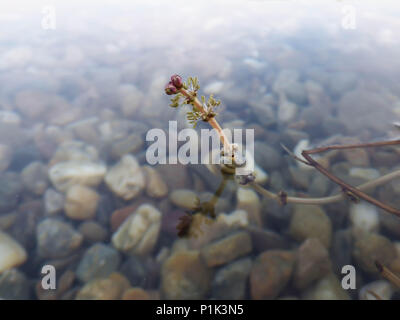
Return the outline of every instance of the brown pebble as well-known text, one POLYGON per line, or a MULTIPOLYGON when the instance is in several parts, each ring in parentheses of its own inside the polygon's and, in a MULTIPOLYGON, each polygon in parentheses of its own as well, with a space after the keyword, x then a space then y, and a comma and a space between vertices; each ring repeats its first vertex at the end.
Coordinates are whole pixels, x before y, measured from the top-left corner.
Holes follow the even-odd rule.
POLYGON ((144 290, 140 288, 131 288, 127 290, 123 293, 122 300, 150 300, 150 295, 144 290))

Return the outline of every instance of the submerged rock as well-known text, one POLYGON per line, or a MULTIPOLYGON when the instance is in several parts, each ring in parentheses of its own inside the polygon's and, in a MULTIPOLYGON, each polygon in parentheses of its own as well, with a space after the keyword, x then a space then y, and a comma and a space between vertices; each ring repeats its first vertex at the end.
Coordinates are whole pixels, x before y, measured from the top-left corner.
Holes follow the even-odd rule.
POLYGON ((11 210, 16 207, 22 190, 22 184, 18 175, 19 174, 8 172, 0 174, 0 212, 6 212, 11 210))
POLYGON ((251 252, 252 246, 251 238, 247 232, 242 231, 228 236, 217 241, 213 242, 202 248, 201 253, 202 257, 208 266, 211 267, 222 265, 238 258, 251 252))
POLYGON ((107 277, 112 273, 118 269, 120 262, 120 256, 118 252, 113 248, 104 244, 98 243, 90 247, 85 253, 77 268, 76 274, 79 280, 83 282, 88 282, 96 278, 103 278, 107 277))
POLYGON ((112 242, 115 248, 132 255, 136 254, 139 255, 144 255, 151 252, 158 239, 159 233, 161 226, 161 215, 160 211, 151 205, 145 204, 139 207, 134 213, 130 215, 114 234, 112 238, 112 242))
POLYGON ((142 190, 145 186, 145 178, 143 173, 136 158, 131 155, 124 155, 119 162, 110 169, 107 173, 105 177, 105 181, 107 185, 113 193, 125 200, 130 200, 137 196, 142 190))
POLYGON ((394 286, 389 282, 386 280, 378 280, 369 283, 363 286, 359 291, 359 300, 378 300, 375 296, 370 293, 371 291, 376 294, 383 300, 390 300, 395 290, 394 286))
POLYGON ((35 161, 26 166, 21 173, 21 177, 24 187, 29 191, 36 195, 42 195, 47 188, 48 184, 48 178, 47 169, 45 165, 41 162, 35 161))
POLYGON ((88 161, 69 161, 65 162, 61 162, 57 164, 50 168, 49 172, 49 176, 51 181, 57 190, 64 192, 68 190, 71 186, 76 185, 82 185, 86 186, 95 187, 99 185, 103 179, 106 172, 106 166, 102 164, 97 163, 88 161))
POLYGON ((47 218, 38 225, 36 231, 36 237, 38 254, 45 258, 61 258, 69 256, 81 246, 83 238, 81 234, 74 229, 70 224, 53 218, 47 218))
POLYGON ((182 189, 178 189, 180 190, 175 190, 171 192, 169 197, 171 202, 178 207, 185 209, 192 210, 194 209, 197 203, 198 199, 196 193, 190 190, 182 189))
POLYGON ((252 266, 252 262, 250 258, 244 258, 239 260, 238 260, 231 263, 218 270, 214 277, 212 288, 212 297, 216 299, 227 300, 241 300, 245 299, 246 292, 247 282, 250 272, 252 266))
POLYGON ((155 198, 161 198, 167 195, 168 193, 168 188, 166 184, 160 174, 153 168, 149 166, 144 166, 143 169, 145 173, 146 179, 146 192, 148 196, 155 198))
POLYGON ((378 271, 374 261, 378 261, 384 265, 389 265, 396 257, 396 250, 394 246, 391 241, 387 238, 379 234, 375 233, 365 233, 360 234, 356 235, 353 251, 353 257, 358 266, 366 272, 377 275, 378 271))
POLYGON ((329 273, 332 267, 328 251, 321 243, 318 239, 312 238, 304 241, 304 242, 299 248, 297 253, 297 257, 296 264, 294 272, 294 283, 295 287, 301 290, 305 288, 315 281, 319 279, 329 273))
POLYGON ((0 231, 0 275, 4 271, 20 265, 24 263, 27 258, 27 254, 24 248, 17 242, 6 233, 0 231))
POLYGON ((51 216, 57 214, 57 213, 62 211, 64 207, 64 195, 61 193, 51 188, 48 188, 44 194, 44 203, 46 214, 51 216))
POLYGON ((298 241, 303 241, 309 238, 318 238, 325 247, 329 248, 331 243, 332 231, 332 226, 331 221, 326 214, 324 210, 317 206, 302 206, 300 205, 295 207, 295 211, 292 217, 290 224, 289 233, 291 237, 298 241))
POLYGON ((288 283, 291 277, 295 261, 295 257, 293 253, 289 251, 279 250, 269 250, 259 255, 256 259, 252 267, 250 275, 250 290, 252 299, 259 300, 274 299, 281 293, 288 283))
POLYGON ((13 300, 25 300, 29 299, 30 295, 30 287, 29 282, 25 275, 21 272, 14 268, 5 271, 0 274, 0 299, 13 300))
POLYGON ((77 220, 85 220, 94 218, 100 197, 95 191, 90 188, 85 186, 76 185, 69 188, 66 194, 64 207, 65 213, 69 218, 77 220))
POLYGON ((308 300, 349 300, 350 298, 347 292, 342 287, 340 282, 337 277, 333 274, 329 274, 317 282, 313 287, 306 291, 303 295, 303 299, 308 300))
POLYGON ((162 267, 161 278, 161 286, 163 295, 165 299, 172 300, 205 299, 210 288, 212 277, 212 271, 205 265, 200 256, 199 251, 195 250, 184 250, 172 254, 164 263, 162 267))

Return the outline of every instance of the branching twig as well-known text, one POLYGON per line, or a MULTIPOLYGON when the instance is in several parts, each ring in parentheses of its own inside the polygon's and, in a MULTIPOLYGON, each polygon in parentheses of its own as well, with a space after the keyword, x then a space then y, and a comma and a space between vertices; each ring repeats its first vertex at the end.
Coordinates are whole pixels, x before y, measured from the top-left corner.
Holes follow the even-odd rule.
MULTIPOLYGON (((284 205, 288 203, 293 203, 315 205, 321 205, 336 202, 342 200, 346 196, 355 202, 361 199, 365 200, 386 211, 400 217, 400 210, 389 205, 385 204, 363 192, 365 190, 371 189, 387 182, 399 176, 400 176, 400 170, 391 173, 361 185, 356 188, 348 184, 336 176, 313 159, 310 155, 332 150, 338 150, 360 148, 399 145, 400 140, 378 142, 361 144, 345 145, 336 145, 317 148, 310 150, 304 150, 302 153, 303 159, 296 156, 284 146, 282 146, 289 154, 297 160, 316 169, 332 181, 341 186, 343 193, 332 196, 320 198, 309 198, 289 197, 286 192, 282 191, 276 194, 266 189, 251 179, 247 179, 248 184, 261 194, 267 197, 275 200, 284 205)), ((196 78, 189 78, 188 84, 191 84, 190 89, 188 85, 184 84, 180 76, 174 75, 164 89, 168 95, 177 94, 172 100, 172 107, 178 107, 181 96, 185 98, 185 103, 192 105, 194 111, 202 114, 202 119, 210 124, 217 132, 224 147, 229 153, 233 155, 233 146, 230 142, 215 118, 215 114, 205 109, 203 105, 197 98, 197 91, 199 88, 198 82, 196 78)))

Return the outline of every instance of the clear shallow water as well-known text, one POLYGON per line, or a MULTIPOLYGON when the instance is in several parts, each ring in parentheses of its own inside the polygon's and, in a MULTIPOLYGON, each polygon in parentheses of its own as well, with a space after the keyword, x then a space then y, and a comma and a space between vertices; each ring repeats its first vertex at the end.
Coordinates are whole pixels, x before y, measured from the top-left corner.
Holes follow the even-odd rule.
MULTIPOLYGON (((393 262, 400 235, 397 220, 390 220, 372 207, 358 207, 361 213, 351 214, 355 209, 347 202, 323 207, 332 235, 326 245, 335 279, 327 278, 328 272, 304 286, 296 283, 298 260, 289 256, 292 277, 276 292, 256 291, 252 279, 259 274, 268 274, 260 260, 260 255, 271 248, 295 252, 308 236, 299 236, 292 230, 297 209, 292 206, 282 208, 256 194, 239 195, 234 183, 228 184, 216 209, 217 214, 232 213, 236 208, 246 209, 250 223, 258 220, 257 227, 272 233, 279 241, 271 246, 269 234, 252 232, 245 228, 238 236, 247 239, 252 235, 249 247, 235 248, 236 253, 221 263, 206 261, 203 246, 228 237, 232 232, 214 231, 202 240, 177 240, 175 225, 186 210, 180 200, 192 197, 192 192, 172 196, 173 191, 188 190, 209 200, 221 180, 202 166, 157 166, 156 170, 168 187, 157 197, 147 183, 137 182, 139 191, 133 196, 117 194, 104 180, 90 184, 90 191, 79 189, 72 195, 48 178, 49 170, 58 163, 77 159, 103 166, 108 173, 127 153, 133 155, 142 168, 147 165, 145 134, 151 128, 168 128, 168 120, 177 120, 182 128, 186 126, 185 112, 169 108, 164 86, 172 74, 199 77, 202 93, 213 94, 223 102, 218 119, 225 128, 255 128, 255 160, 268 176, 264 185, 274 191, 285 190, 293 195, 325 196, 337 191, 334 185, 317 173, 299 168, 279 146, 283 143, 293 150, 301 140, 306 148, 323 144, 372 141, 396 137, 397 133, 392 124, 400 115, 399 56, 399 7, 388 1, 381 4, 327 1, 324 5, 309 1, 249 1, 207 3, 163 2, 110 2, 55 4, 56 25, 54 30, 43 28, 43 6, 32 4, 22 7, 2 5, 0 19, 0 85, 2 190, 1 199, 1 229, 25 248, 27 256, 18 268, 22 293, 17 298, 45 298, 45 294, 35 291, 25 278, 39 281, 41 265, 49 263, 57 265, 58 277, 70 269, 77 277, 69 286, 67 298, 73 298, 94 275, 106 278, 112 270, 128 278, 132 287, 144 289, 152 296, 167 298, 274 298, 281 297, 318 298, 318 288, 328 284, 334 298, 358 298, 359 290, 366 284, 378 279, 355 253, 357 240, 354 222, 369 235, 381 234, 391 243, 382 245, 388 253, 384 258, 393 262), (114 232, 111 218, 116 209, 149 203, 162 214, 161 230, 148 252, 125 252, 110 242, 114 232), (39 225, 50 218, 70 224, 66 238, 80 243, 68 251, 62 244, 46 251, 47 242, 39 240, 41 234, 48 234, 39 225), (355 292, 335 292, 335 283, 341 280, 340 265, 353 264, 362 276, 355 292), (209 275, 194 285, 190 294, 182 293, 179 286, 185 278, 185 269, 175 266, 187 264, 209 275), (344 29, 344 5, 351 5, 355 10, 355 29, 344 29), (102 243, 108 246, 90 254, 98 258, 81 263, 92 243, 102 243), (177 256, 174 247, 190 246, 190 255, 177 256), (106 269, 96 269, 103 255, 110 264, 106 269), (176 269, 176 280, 168 280, 171 269, 176 269), (55 203, 59 199, 58 210, 48 208, 49 202, 55 203), (84 207, 83 203, 96 203, 95 210, 84 207), (220 278, 225 279, 228 289, 221 289, 220 278), (58 190, 50 201, 49 188, 58 190), (231 268, 238 268, 240 275, 232 276, 231 268), (78 201, 77 209, 65 204, 78 201), (227 291, 237 292, 237 296, 225 296, 227 291), (242 283, 241 287, 233 287, 233 283, 242 283), (351 215, 360 216, 361 223, 351 215)), ((396 169, 398 153, 395 149, 381 149, 363 153, 337 154, 330 157, 330 168, 338 175, 357 185, 371 178, 396 169), (354 168, 370 169, 356 173, 354 168)), ((398 189, 396 183, 375 190, 374 196, 396 206, 398 189)), ((3 276, 3 289, 10 282, 3 276)), ((325 250, 309 245, 323 255, 325 250)), ((306 207, 310 212, 319 211, 314 207, 306 207)))

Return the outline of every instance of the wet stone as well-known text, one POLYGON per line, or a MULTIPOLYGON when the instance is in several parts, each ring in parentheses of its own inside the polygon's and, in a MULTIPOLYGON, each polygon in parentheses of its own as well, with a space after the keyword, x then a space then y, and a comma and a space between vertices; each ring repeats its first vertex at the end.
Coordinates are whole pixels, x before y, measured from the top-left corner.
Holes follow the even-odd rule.
POLYGON ((86 221, 82 223, 81 223, 78 229, 79 232, 83 235, 85 242, 90 243, 102 242, 106 241, 108 235, 108 231, 100 224, 94 221, 86 221))
POLYGON ((198 197, 197 197, 196 193, 190 190, 182 189, 178 189, 180 190, 175 190, 171 192, 169 197, 171 202, 178 207, 185 209, 192 210, 195 208, 198 197))
POLYGON ((212 297, 216 299, 227 300, 240 300, 245 299, 246 295, 247 282, 250 272, 252 266, 252 262, 250 258, 245 258, 233 262, 225 266, 217 271, 214 277, 212 288, 212 297))
POLYGON ((27 254, 24 248, 17 242, 6 233, 0 231, 0 274, 6 270, 11 268, 16 267, 24 263, 27 258, 27 254))
POLYGON ((144 255, 150 253, 156 244, 161 226, 161 212, 153 206, 148 204, 144 204, 139 207, 119 228, 114 234, 112 238, 112 242, 115 248, 128 254, 133 254, 144 255))
POLYGON ((7 172, 0 174, 0 212, 4 212, 11 211, 17 205, 22 189, 22 185, 21 181, 19 177, 16 173, 7 172))
POLYGON ((389 265, 396 257, 396 250, 394 246, 391 241, 387 238, 379 234, 375 233, 364 233, 356 235, 354 244, 353 253, 353 257, 358 266, 368 273, 377 275, 378 271, 375 265, 375 261, 379 261, 382 265, 389 265))
POLYGON ((161 287, 164 298, 170 300, 194 300, 206 298, 211 286, 212 274, 211 270, 205 265, 200 256, 200 252, 196 250, 184 251, 173 253, 164 263, 162 267, 161 280, 161 287))
POLYGON ((105 181, 107 185, 114 194, 126 200, 130 200, 137 196, 142 190, 145 186, 145 178, 143 173, 136 158, 131 155, 124 155, 119 162, 110 169, 107 173, 105 177, 105 181))
POLYGON ((42 201, 30 201, 23 204, 18 208, 16 219, 11 230, 13 237, 22 245, 27 249, 33 248, 35 244, 35 237, 36 227, 39 222, 43 216, 43 210, 42 201))
POLYGON ((279 296, 288 283, 292 274, 295 261, 295 256, 291 251, 275 250, 269 250, 259 255, 254 262, 250 274, 250 290, 252 299, 257 300, 264 300, 273 299, 279 296))
POLYGON ((70 224, 53 218, 48 218, 44 220, 37 226, 36 235, 38 254, 44 258, 61 258, 69 256, 81 246, 83 239, 82 235, 75 230, 70 224))
POLYGON ((333 274, 329 274, 320 280, 308 290, 303 294, 303 299, 308 300, 349 300, 350 298, 347 292, 342 288, 341 283, 337 277, 333 274))
POLYGON ((143 168, 146 178, 146 191, 147 195, 153 198, 161 198, 167 195, 168 193, 168 188, 162 177, 158 172, 158 171, 153 168, 149 166, 144 166, 143 168))
POLYGON ((220 240, 210 243, 201 250, 201 255, 205 262, 206 262, 207 266, 212 267, 222 265, 234 260, 239 257, 246 255, 252 251, 252 245, 251 238, 247 232, 243 231, 232 234, 220 240))
POLYGON ((44 194, 44 203, 46 214, 50 216, 54 215, 62 211, 64 207, 64 195, 51 188, 48 188, 44 194))
POLYGON ((76 185, 82 185, 86 186, 95 187, 101 183, 106 172, 106 167, 102 164, 97 163, 89 161, 67 161, 58 163, 49 169, 49 176, 52 183, 57 190, 64 192, 68 190, 71 186, 76 185))
POLYGON ((36 195, 42 195, 47 188, 48 184, 48 180, 47 169, 45 165, 40 162, 36 161, 31 163, 22 170, 21 175, 22 182, 26 190, 36 195))
POLYGON ((94 218, 97 208, 99 199, 99 195, 94 190, 90 188, 85 186, 76 185, 69 188, 66 194, 64 206, 64 210, 67 217, 71 219, 78 220, 85 220, 94 218))
POLYGON ((76 272, 77 278, 83 282, 88 282, 96 278, 103 278, 107 277, 112 273, 118 269, 121 259, 119 253, 113 248, 109 246, 102 244, 98 243, 90 247, 85 253, 77 268, 76 272))
POLYGON ((330 247, 332 234, 332 226, 331 222, 329 218, 326 214, 324 210, 319 207, 315 206, 302 206, 300 205, 295 207, 295 211, 292 217, 290 224, 289 232, 291 237, 298 241, 303 241, 309 238, 315 238, 319 239, 324 246, 328 248, 330 247))
POLYGON ((305 288, 315 281, 321 278, 330 272, 331 268, 331 263, 328 251, 321 243, 318 239, 312 238, 304 241, 298 250, 297 255, 296 264, 294 272, 294 284, 296 288, 300 290, 305 288))
POLYGON ((30 289, 29 282, 25 275, 21 272, 14 268, 0 273, 0 299, 11 300, 26 300, 30 298, 30 289))
POLYGON ((75 299, 78 300, 116 300, 120 298, 123 291, 123 289, 120 284, 111 279, 107 278, 105 279, 95 279, 89 282, 82 287, 78 292, 75 299))

